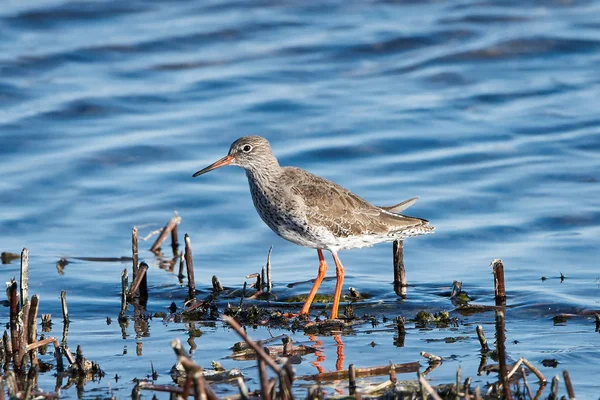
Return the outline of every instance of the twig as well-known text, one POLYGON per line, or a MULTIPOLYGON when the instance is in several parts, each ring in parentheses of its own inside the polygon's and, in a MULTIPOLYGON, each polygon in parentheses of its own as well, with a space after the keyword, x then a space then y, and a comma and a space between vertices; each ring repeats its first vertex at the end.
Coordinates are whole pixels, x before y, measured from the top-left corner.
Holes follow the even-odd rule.
POLYGON ((510 379, 520 366, 523 362, 523 360, 525 359, 521 358, 517 360, 517 361, 513 366, 509 372, 507 374, 507 378, 510 379))
POLYGON ((128 273, 127 268, 125 268, 122 273, 121 278, 122 287, 121 300, 121 309, 119 315, 119 321, 123 321, 125 317, 125 314, 127 310, 128 283, 128 273))
POLYGON ((573 387, 570 378, 568 371, 566 370, 567 369, 563 370, 563 375, 568 396, 569 400, 574 400, 576 399, 573 387))
POLYGON ((541 383, 545 384, 547 381, 543 374, 530 362, 527 359, 523 358, 523 363, 537 376, 541 383))
POLYGON ((202 373, 202 368, 189 359, 187 356, 179 357, 179 361, 186 370, 188 372, 188 376, 192 376, 203 382, 199 382, 200 385, 204 385, 204 389, 206 396, 208 400, 218 400, 216 395, 210 386, 205 383, 204 377, 202 373), (201 373, 198 375, 194 374, 196 373, 201 373))
POLYGON ((180 284, 183 284, 183 279, 184 277, 183 272, 185 259, 184 257, 184 253, 182 252, 180 252, 178 258, 179 256, 179 263, 178 276, 178 280, 180 284))
POLYGON ((215 293, 219 293, 223 291, 224 290, 223 287, 218 278, 216 275, 213 275, 212 280, 213 292, 215 293))
POLYGON ((266 290, 269 294, 270 293, 272 289, 272 283, 271 264, 271 260, 272 246, 270 246, 270 247, 267 258, 266 267, 266 290))
POLYGON ((204 379, 203 379, 201 371, 194 371, 192 374, 193 381, 195 390, 195 394, 194 396, 195 400, 207 400, 206 387, 204 379))
POLYGON ((394 289, 397 295, 405 298, 407 293, 406 287, 407 285, 407 281, 405 267, 403 259, 403 240, 397 240, 393 242, 393 254, 394 276, 394 289))
POLYGON ((465 400, 470 400, 470 393, 471 377, 467 377, 463 385, 464 390, 464 394, 465 400))
POLYGON ((460 364, 457 369, 456 376, 456 387, 455 400, 460 400, 460 397, 459 393, 460 393, 461 369, 460 364))
POLYGON ((28 331, 27 344, 32 343, 36 341, 37 333, 37 317, 39 306, 39 295, 33 295, 31 301, 30 309, 29 311, 27 324, 28 326, 27 333, 28 331))
MULTIPOLYGON (((344 380, 349 378, 349 374, 348 370, 342 370, 338 371, 326 372, 298 377, 295 379, 306 381, 323 381, 344 380)), ((390 367, 389 365, 364 368, 356 368, 355 370, 357 378, 388 375, 390 367)), ((413 373, 418 372, 420 365, 418 362, 410 362, 412 363, 394 364, 394 367, 396 374, 409 373, 413 373)))
POLYGON ((20 282, 20 294, 21 308, 28 300, 28 266, 29 268, 28 259, 29 253, 27 248, 23 248, 21 254, 20 282))
POLYGON ((138 271, 138 259, 139 255, 138 244, 138 228, 134 226, 132 229, 132 281, 133 279, 134 281, 138 271))
MULTIPOLYGON (((420 372, 419 374, 418 372, 418 378, 419 382, 421 385, 431 397, 435 400, 442 400, 442 399, 436 391, 431 387, 427 381, 420 372)), ((425 397, 426 397, 425 393, 421 394, 425 397)))
MULTIPOLYGON (((258 357, 257 361, 258 365, 259 377, 261 389, 261 395, 265 400, 269 400, 271 399, 269 387, 265 361, 262 357, 258 357)), ((258 344, 261 346, 263 344, 258 344)))
POLYGON ((178 225, 176 224, 171 231, 171 244, 174 256, 175 254, 176 256, 179 244, 178 239, 178 225))
POLYGON ((66 291, 62 290, 60 296, 62 308, 63 320, 64 324, 67 325, 69 324, 70 320, 69 320, 67 303, 66 298, 66 291))
POLYGON ((483 327, 481 325, 477 325, 476 330, 477 335, 480 343, 482 352, 486 353, 490 351, 486 338, 483 331, 483 327))
POLYGON ((558 375, 555 375, 552 380, 551 387, 551 392, 549 398, 553 400, 559 399, 558 398, 559 380, 560 380, 558 375))
MULTIPOLYGON (((141 286, 142 282, 144 279, 148 269, 148 265, 144 262, 142 262, 139 266, 138 272, 131 284, 130 288, 128 292, 128 297, 130 300, 134 297, 135 297, 138 290, 141 286)), ((141 289, 140 292, 141 294, 141 289)))
POLYGON ((395 385, 397 381, 395 370, 395 366, 392 361, 390 361, 389 366, 389 379, 391 383, 395 385))
POLYGON ((156 384, 146 381, 138 381, 136 385, 137 388, 143 390, 150 390, 160 392, 166 392, 176 394, 183 394, 184 389, 180 387, 172 385, 166 385, 156 384))
POLYGON ((184 255, 186 263, 187 268, 188 284, 188 293, 191 298, 195 297, 196 290, 195 287, 194 269, 193 265, 191 243, 190 238, 187 232, 184 237, 185 245, 185 251, 184 255))
POLYGON ((509 384, 506 362, 506 350, 505 345, 506 341, 505 332, 505 320, 504 309, 497 308, 496 311, 496 346, 498 357, 500 381, 502 381, 504 397, 508 400, 512 400, 512 395, 509 384))
POLYGON ((499 259, 494 259, 491 263, 493 270, 494 279, 495 295, 496 306, 505 306, 506 304, 505 282, 504 277, 504 267, 502 261, 499 259))
POLYGON ((150 251, 154 253, 159 249, 161 245, 166 239, 172 229, 181 222, 181 217, 175 215, 165 226, 162 230, 161 233, 156 240, 150 249, 150 251))
POLYGON ((263 358, 267 365, 272 368, 274 372, 278 374, 281 369, 270 356, 267 355, 262 347, 255 342, 250 339, 248 335, 244 331, 238 323, 232 318, 228 316, 224 315, 223 317, 224 321, 230 325, 238 334, 245 341, 253 348, 259 357, 263 358))
POLYGON ((524 384, 525 387, 528 393, 530 399, 533 400, 533 396, 527 380, 527 375, 524 367, 521 367, 521 371, 524 384))
POLYGON ((243 400, 249 400, 249 395, 247 386, 246 386, 243 378, 238 376, 237 381, 240 394, 240 399, 243 400))
POLYGON ((439 362, 443 361, 443 358, 439 356, 422 351, 421 351, 420 355, 427 359, 431 362, 439 362))
POLYGON ((17 290, 17 282, 12 278, 6 290, 9 303, 9 310, 10 332, 13 362, 18 366, 20 365, 22 354, 20 354, 19 332, 18 319, 19 297, 17 290))

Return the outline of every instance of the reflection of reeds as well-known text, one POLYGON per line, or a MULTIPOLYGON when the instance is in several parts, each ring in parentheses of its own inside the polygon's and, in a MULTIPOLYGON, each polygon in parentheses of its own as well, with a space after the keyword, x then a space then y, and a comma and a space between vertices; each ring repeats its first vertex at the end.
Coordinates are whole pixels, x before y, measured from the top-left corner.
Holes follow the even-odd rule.
MULTIPOLYGON (((0 363, 5 374, 0 379, 0 398, 4 399, 4 382, 10 398, 26 399, 31 398, 58 398, 58 392, 62 385, 63 375, 70 379, 67 385, 76 384, 82 387, 87 380, 98 378, 104 375, 99 366, 95 363, 85 359, 79 345, 74 358, 66 344, 69 319, 66 303, 66 292, 61 290, 61 300, 64 326, 62 343, 52 336, 37 341, 37 317, 39 309, 39 296, 35 294, 29 300, 28 287, 29 278, 28 273, 29 262, 27 249, 23 249, 21 263, 20 285, 13 279, 7 286, 7 294, 9 305, 10 338, 6 330, 1 340, 0 347, 0 363), (44 355, 48 344, 54 344, 55 365, 57 373, 56 393, 41 392, 37 387, 37 377, 40 366, 38 352, 44 355), (63 361, 63 354, 66 358, 69 366, 65 371, 63 361)), ((49 314, 43 314, 42 319, 43 328, 46 332, 50 324, 49 314)))

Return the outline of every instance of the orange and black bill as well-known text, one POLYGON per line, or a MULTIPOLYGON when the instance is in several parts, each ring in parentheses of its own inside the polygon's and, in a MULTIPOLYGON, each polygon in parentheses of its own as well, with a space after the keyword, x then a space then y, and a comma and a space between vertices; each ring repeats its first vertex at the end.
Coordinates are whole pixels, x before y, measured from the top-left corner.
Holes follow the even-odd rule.
POLYGON ((203 174, 215 169, 223 166, 230 165, 233 163, 234 159, 232 156, 228 155, 221 159, 192 175, 194 176, 192 177, 196 177, 203 174))

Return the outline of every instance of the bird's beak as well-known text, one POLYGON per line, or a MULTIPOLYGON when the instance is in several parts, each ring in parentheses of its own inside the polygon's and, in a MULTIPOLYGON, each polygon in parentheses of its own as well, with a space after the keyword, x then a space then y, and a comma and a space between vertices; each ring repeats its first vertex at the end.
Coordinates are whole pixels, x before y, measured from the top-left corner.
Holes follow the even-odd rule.
POLYGON ((203 174, 220 167, 233 164, 234 158, 234 157, 228 155, 199 171, 194 174, 193 173, 193 177, 196 177, 203 174))

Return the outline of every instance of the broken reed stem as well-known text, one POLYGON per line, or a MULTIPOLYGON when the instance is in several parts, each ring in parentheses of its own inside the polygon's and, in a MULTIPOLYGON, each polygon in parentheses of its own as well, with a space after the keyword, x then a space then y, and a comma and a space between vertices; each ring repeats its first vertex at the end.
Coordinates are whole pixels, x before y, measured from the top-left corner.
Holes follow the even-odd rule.
MULTIPOLYGON (((261 395, 265 400, 269 400, 271 399, 269 387, 268 377, 266 369, 266 363, 262 357, 257 357, 259 377, 261 390, 261 395)), ((257 344, 262 347, 262 343, 257 344)))
POLYGON ((149 390, 159 392, 165 392, 173 394, 180 395, 184 393, 184 389, 180 387, 171 385, 164 385, 156 384, 146 381, 138 381, 134 390, 138 389, 139 390, 149 390))
MULTIPOLYGON (((148 265, 143 261, 139 266, 138 273, 135 278, 132 282, 128 294, 129 299, 131 299, 135 296, 137 292, 141 287, 143 280, 146 280, 146 274, 148 269, 148 265)), ((146 285, 146 296, 147 294, 147 283, 146 285)), ((142 290, 140 290, 141 295, 142 290)))
MULTIPOLYGON (((187 355, 178 354, 178 360, 184 368, 188 376, 194 378, 194 384, 201 386, 205 395, 208 400, 218 400, 218 398, 210 386, 206 384, 202 371, 203 371, 202 367, 201 367, 189 359, 187 355)), ((181 346, 181 343, 178 344, 181 346)))
POLYGON ((402 297, 406 297, 407 290, 406 292, 407 281, 405 267, 403 259, 403 240, 397 240, 393 242, 393 255, 394 277, 394 289, 397 295, 402 297))
POLYGON ((527 377, 527 375, 524 367, 521 367, 522 379, 523 377, 523 383, 526 389, 530 399, 534 399, 530 388, 528 384, 527 377))
POLYGON ((558 399, 559 380, 559 376, 557 375, 555 375, 552 380, 551 385, 551 392, 549 398, 552 399, 558 399))
POLYGON ((237 382, 239 390, 240 398, 242 400, 249 400, 249 395, 247 386, 246 386, 243 378, 241 377, 237 377, 237 382))
POLYGON ((248 343, 252 349, 256 352, 258 356, 264 359, 264 360, 271 369, 279 375, 281 369, 270 356, 265 353, 264 349, 255 342, 248 336, 237 322, 231 317, 224 315, 223 317, 224 321, 230 325, 242 339, 248 343))
POLYGON ((456 374, 456 387, 455 400, 460 400, 460 394, 459 394, 461 390, 460 383, 461 385, 461 368, 462 367, 458 366, 456 374))
POLYGON ((531 363, 526 359, 524 358, 519 358, 515 364, 512 368, 510 372, 508 372, 507 377, 509 379, 511 378, 513 374, 514 374, 521 364, 525 364, 531 371, 539 380, 541 384, 545 384, 547 381, 543 374, 531 363))
POLYGON ((132 280, 134 280, 137 275, 138 269, 138 259, 139 255, 138 244, 138 228, 134 226, 132 229, 132 280))
POLYGON ((63 319, 64 324, 67 325, 69 324, 68 310, 66 298, 66 291, 62 290, 60 296, 62 309, 63 319))
POLYGON ((499 259, 493 259, 492 263, 494 279, 495 297, 496 306, 505 306, 506 304, 505 282, 504 277, 504 267, 502 261, 499 259))
POLYGON ((124 319, 127 308, 128 285, 128 272, 126 267, 122 272, 121 277, 122 288, 121 299, 121 309, 119 315, 119 321, 122 321, 124 319))
POLYGON ((483 328, 481 325, 477 325, 476 330, 477 335, 481 346, 481 351, 485 353, 489 352, 490 350, 489 346, 488 345, 487 340, 484 334, 483 328))
POLYGON ((498 357, 500 381, 501 383, 502 381, 504 397, 508 400, 512 400, 512 394, 510 390, 509 382, 506 363, 506 350, 505 345, 506 341, 505 332, 505 318, 504 309, 496 309, 496 346, 498 357))
POLYGON ((421 373, 418 373, 418 379, 421 386, 421 387, 425 389, 426 393, 423 393, 422 394, 423 398, 427 398, 426 392, 428 394, 435 400, 442 400, 442 399, 436 391, 432 388, 424 377, 421 373))
POLYGON ((17 289, 17 282, 12 278, 6 290, 9 303, 9 311, 10 331, 13 363, 17 369, 20 368, 23 354, 21 352, 21 343, 20 336, 22 333, 22 329, 19 325, 18 315, 19 311, 19 295, 17 289))
POLYGON ((573 387, 570 378, 568 371, 566 370, 567 369, 563 370, 563 375, 568 396, 569 400, 574 400, 576 399, 573 387))
POLYGON ((30 344, 36 341, 37 335, 37 329, 36 325, 37 321, 37 317, 39 306, 39 295, 33 295, 31 300, 30 307, 27 324, 28 328, 27 329, 27 343, 30 344))
POLYGON ((160 234, 150 249, 150 251, 154 253, 157 252, 161 245, 177 224, 178 225, 181 221, 181 217, 175 215, 165 226, 162 230, 160 234))
POLYGON ((213 292, 215 293, 219 293, 223 291, 224 289, 217 276, 215 275, 213 275, 212 280, 213 292))
POLYGON ((443 361, 443 358, 439 356, 422 351, 421 351, 420 355, 427 359, 431 362, 439 362, 443 361))
POLYGON ((195 392, 194 396, 195 400, 207 400, 205 382, 200 371, 195 371, 192 376, 194 385, 195 392))
POLYGON ((179 262, 178 279, 180 284, 184 283, 183 282, 184 275, 183 274, 184 264, 185 260, 184 253, 182 252, 180 252, 179 257, 180 261, 179 262))
POLYGON ((186 233, 184 237, 185 245, 185 251, 184 255, 186 263, 187 268, 188 284, 188 293, 190 297, 195 297, 196 290, 195 283, 193 262, 192 258, 192 254, 191 243, 189 235, 186 233))
POLYGON ((27 248, 23 248, 21 253, 20 276, 20 294, 21 308, 28 300, 28 271, 29 265, 28 261, 29 253, 27 248))
POLYGON ((350 364, 348 369, 349 389, 349 394, 351 395, 355 395, 356 391, 356 369, 354 364, 350 364))
POLYGON ((267 258, 266 267, 266 290, 269 294, 270 293, 272 289, 272 283, 271 264, 271 260, 272 246, 270 246, 270 247, 267 258))
POLYGON ((174 254, 177 254, 177 249, 179 245, 178 238, 178 225, 176 224, 171 231, 171 244, 174 254))
POLYGON ((389 363, 389 378, 390 382, 395 385, 397 381, 395 369, 395 366, 391 360, 389 363))

